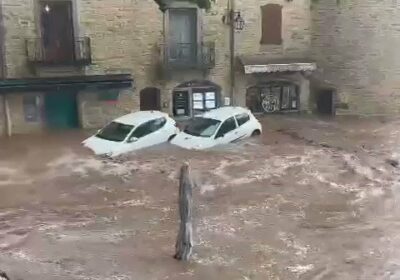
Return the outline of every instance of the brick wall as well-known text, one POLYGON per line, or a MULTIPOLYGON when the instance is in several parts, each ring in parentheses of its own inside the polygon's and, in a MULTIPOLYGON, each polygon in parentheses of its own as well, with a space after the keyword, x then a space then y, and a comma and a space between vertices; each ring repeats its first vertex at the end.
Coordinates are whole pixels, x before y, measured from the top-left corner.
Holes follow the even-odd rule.
POLYGON ((342 1, 340 5, 336 5, 336 1, 328 0, 319 0, 319 4, 313 4, 312 15, 313 32, 312 41, 312 51, 320 69, 318 75, 338 88, 339 97, 341 102, 348 103, 349 107, 347 111, 342 110, 341 113, 364 114, 381 114, 400 113, 400 56, 397 51, 400 44, 400 22, 399 11, 400 3, 391 0, 373 1, 360 0, 342 1))

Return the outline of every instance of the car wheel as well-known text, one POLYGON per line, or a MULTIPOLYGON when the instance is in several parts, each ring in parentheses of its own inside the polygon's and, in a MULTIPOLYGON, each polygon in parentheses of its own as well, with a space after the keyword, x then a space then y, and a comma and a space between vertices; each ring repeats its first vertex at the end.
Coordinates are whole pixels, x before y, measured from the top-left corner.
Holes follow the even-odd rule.
POLYGON ((253 137, 258 136, 262 135, 261 134, 261 131, 257 129, 253 131, 251 136, 253 137))
POLYGON ((168 142, 171 142, 176 136, 176 134, 171 135, 168 139, 168 142))

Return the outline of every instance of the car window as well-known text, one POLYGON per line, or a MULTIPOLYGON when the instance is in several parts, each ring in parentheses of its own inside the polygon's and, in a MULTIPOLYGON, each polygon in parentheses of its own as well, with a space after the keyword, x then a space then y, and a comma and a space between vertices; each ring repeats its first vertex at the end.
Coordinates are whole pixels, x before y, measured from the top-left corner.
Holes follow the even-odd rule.
POLYGON ((167 120, 164 118, 160 118, 155 120, 152 122, 152 128, 153 132, 154 132, 160 129, 166 124, 167 120))
POLYGON ((221 126, 216 136, 216 138, 224 136, 227 133, 235 129, 236 129, 236 122, 234 118, 232 117, 228 119, 221 125, 221 126))
POLYGON ((142 124, 135 129, 132 134, 131 137, 141 138, 150 134, 158 130, 163 127, 166 123, 166 119, 164 118, 160 118, 158 119, 152 120, 142 124))
POLYGON ((187 134, 200 137, 210 137, 214 135, 221 122, 217 120, 213 119, 205 118, 194 118, 185 129, 184 132, 187 134))
POLYGON ((250 116, 246 113, 242 113, 244 114, 240 114, 235 116, 237 121, 238 125, 241 126, 249 121, 250 121, 250 116))
POLYGON ((96 137, 111 141, 120 142, 122 142, 132 130, 135 126, 120 123, 116 122, 112 122, 106 126, 96 134, 96 137))

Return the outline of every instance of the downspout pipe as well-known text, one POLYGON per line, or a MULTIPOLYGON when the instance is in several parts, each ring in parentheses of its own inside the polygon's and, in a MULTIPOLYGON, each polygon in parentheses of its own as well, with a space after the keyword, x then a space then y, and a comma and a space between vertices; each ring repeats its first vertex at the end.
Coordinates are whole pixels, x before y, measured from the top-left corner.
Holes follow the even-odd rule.
POLYGON ((229 0, 229 11, 230 35, 230 102, 233 107, 235 104, 235 21, 234 23, 235 15, 235 0, 229 0))

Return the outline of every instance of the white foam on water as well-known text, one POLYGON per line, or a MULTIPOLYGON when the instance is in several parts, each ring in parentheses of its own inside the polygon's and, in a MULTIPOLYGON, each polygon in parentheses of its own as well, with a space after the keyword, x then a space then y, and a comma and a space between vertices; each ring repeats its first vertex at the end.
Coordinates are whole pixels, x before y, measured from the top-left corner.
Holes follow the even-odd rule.
POLYGON ((292 266, 288 267, 288 270, 297 275, 298 277, 314 269, 314 265, 312 264, 308 264, 310 265, 300 265, 292 266))

